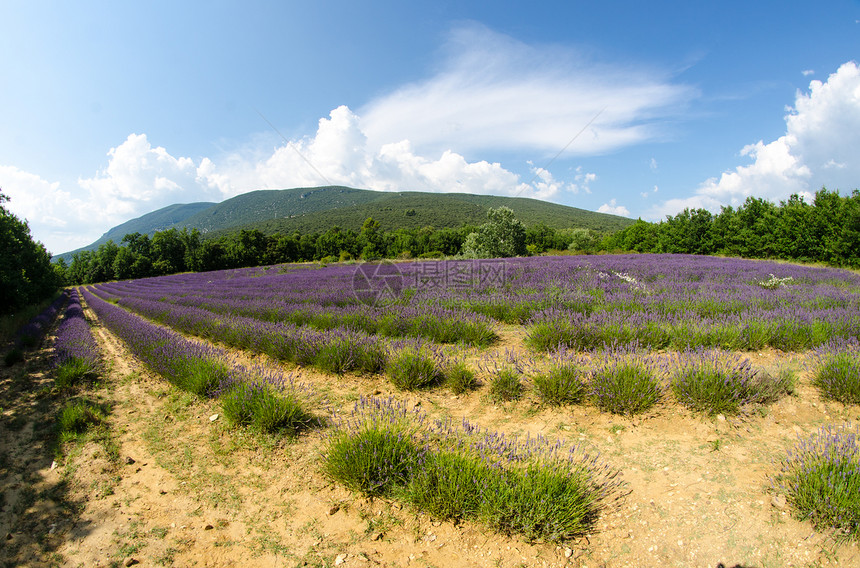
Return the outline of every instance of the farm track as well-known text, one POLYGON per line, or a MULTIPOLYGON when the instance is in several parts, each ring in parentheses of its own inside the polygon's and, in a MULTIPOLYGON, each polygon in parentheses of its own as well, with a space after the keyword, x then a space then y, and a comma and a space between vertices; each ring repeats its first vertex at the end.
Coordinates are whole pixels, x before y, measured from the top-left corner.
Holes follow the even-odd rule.
MULTIPOLYGON (((593 535, 562 548, 494 534, 479 525, 442 523, 386 500, 368 501, 335 485, 318 474, 324 431, 310 431, 293 441, 270 439, 228 428, 223 419, 209 420, 220 411, 217 404, 180 393, 139 365, 108 330, 96 324, 95 334, 112 369, 98 395, 114 402, 110 423, 120 449, 121 466, 112 468, 95 444, 86 446, 65 465, 43 475, 69 479, 65 502, 78 504, 72 526, 57 524, 51 546, 26 549, 42 560, 19 565, 118 566, 132 558, 144 566, 333 566, 339 557, 344 566, 712 566, 786 566, 857 565, 860 561, 857 545, 837 545, 772 505, 766 477, 799 435, 812 432, 822 424, 860 418, 857 409, 821 401, 809 382, 802 355, 768 351, 749 355, 755 366, 772 371, 783 366, 798 370, 801 379, 797 394, 770 407, 764 416, 726 421, 699 417, 674 404, 665 404, 648 416, 630 420, 604 414, 591 407, 544 409, 530 398, 500 407, 488 402, 483 389, 455 398, 442 388, 416 393, 399 393, 382 376, 332 376, 309 369, 284 369, 326 396, 331 407, 346 410, 359 395, 391 396, 436 416, 464 417, 479 425, 512 434, 540 434, 584 443, 621 471, 630 494, 604 515, 593 535)), ((479 356, 522 349, 522 327, 500 326, 502 341, 479 356)), ((10 411, 4 399, 4 449, 23 440, 8 437, 6 418, 10 411)), ((42 385, 46 379, 44 370, 29 379, 42 385)), ((249 361, 266 359, 231 350, 249 361)))

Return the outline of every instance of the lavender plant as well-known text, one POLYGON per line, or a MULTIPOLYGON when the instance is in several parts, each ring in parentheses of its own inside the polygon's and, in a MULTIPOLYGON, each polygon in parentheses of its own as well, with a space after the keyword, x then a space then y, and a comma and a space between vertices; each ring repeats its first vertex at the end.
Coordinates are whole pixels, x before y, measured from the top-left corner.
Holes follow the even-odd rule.
POLYGON ((358 401, 348 419, 339 421, 328 443, 324 458, 324 469, 330 476, 351 488, 367 495, 382 495, 402 499, 435 516, 452 520, 471 519, 482 522, 500 532, 521 534, 532 540, 562 541, 582 535, 590 530, 602 510, 620 496, 621 485, 616 472, 579 449, 541 438, 509 438, 491 431, 484 431, 464 420, 460 425, 446 419, 427 423, 425 416, 394 401, 369 398, 358 401))
POLYGON ((850 342, 840 343, 831 343, 821 348, 815 355, 815 363, 816 369, 813 376, 813 384, 818 387, 825 397, 846 404, 860 404, 860 344, 855 340, 850 342))
POLYGON ((671 388, 676 399, 687 407, 710 415, 723 414, 734 414, 752 406, 773 402, 785 394, 793 391, 793 378, 787 373, 774 377, 754 369, 748 359, 735 356, 719 350, 707 350, 705 351, 688 351, 680 354, 671 381, 671 388))
POLYGON ((462 394, 478 387, 478 381, 474 372, 462 361, 456 361, 448 364, 443 373, 445 384, 450 388, 452 393, 456 395, 462 394))
POLYGON ((232 384, 230 388, 219 397, 224 414, 232 423, 242 426, 249 426, 263 432, 270 433, 281 431, 293 435, 310 426, 314 421, 313 415, 307 412, 295 393, 280 391, 268 381, 262 380, 245 379, 232 384))
POLYGON ((609 346, 603 354, 604 359, 602 365, 592 373, 589 383, 589 394, 598 408, 615 414, 628 415, 640 414, 648 411, 661 400, 664 390, 663 384, 654 372, 664 374, 665 366, 662 361, 654 357, 643 355, 635 343, 628 346, 609 346))
POLYGON ((548 370, 532 377, 535 392, 543 403, 552 406, 558 406, 581 403, 586 397, 588 388, 584 378, 584 372, 572 363, 554 363, 548 370))
POLYGON ((520 375, 514 367, 505 367, 496 371, 491 377, 489 383, 489 398, 495 402, 505 402, 518 400, 523 396, 524 388, 520 375))
POLYGON ((443 377, 437 366, 437 355, 431 352, 428 348, 420 347, 412 347, 395 351, 389 359, 387 370, 388 378, 394 386, 403 390, 412 390, 433 385, 439 382, 443 377))
POLYGON ((784 494, 794 516, 801 520, 809 520, 818 530, 831 531, 839 538, 857 539, 860 535, 860 446, 858 442, 858 429, 856 425, 846 424, 839 427, 825 426, 808 438, 800 441, 782 462, 780 471, 773 477, 774 490, 784 494))
POLYGON ((89 325, 84 317, 77 290, 72 290, 69 295, 69 302, 62 320, 56 331, 56 338, 54 343, 55 351, 52 362, 55 369, 55 383, 58 388, 63 389, 69 388, 82 381, 96 378, 102 372, 102 365, 100 351, 96 342, 91 333, 89 325))

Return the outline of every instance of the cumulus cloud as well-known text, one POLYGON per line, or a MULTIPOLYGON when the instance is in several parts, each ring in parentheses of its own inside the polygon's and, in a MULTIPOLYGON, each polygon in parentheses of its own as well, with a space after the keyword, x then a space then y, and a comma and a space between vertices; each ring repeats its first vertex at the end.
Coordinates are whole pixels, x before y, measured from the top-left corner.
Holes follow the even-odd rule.
POLYGON ((860 177, 860 163, 856 158, 856 150, 860 145, 860 67, 853 61, 844 64, 824 82, 817 80, 810 81, 808 92, 797 92, 794 106, 789 108, 786 117, 786 134, 768 143, 761 141, 746 146, 739 152, 753 162, 748 165, 737 166, 734 171, 724 173, 718 178, 711 178, 702 183, 692 197, 667 201, 651 210, 649 217, 658 218, 676 213, 686 207, 708 209, 717 212, 722 205, 738 206, 750 195, 775 201, 785 199, 794 193, 808 197, 823 186, 847 192, 857 188, 860 177))
POLYGON ((132 134, 122 143, 108 151, 108 166, 91 177, 78 179, 75 187, 64 190, 59 182, 46 180, 37 175, 9 166, 0 166, 0 185, 11 198, 9 209, 22 218, 27 219, 34 237, 43 241, 52 253, 64 252, 92 242, 113 226, 140 215, 174 203, 216 199, 221 197, 210 188, 208 181, 198 175, 198 168, 190 158, 171 156, 164 147, 152 147, 145 134, 132 134))
POLYGON ((696 94, 691 87, 672 84, 658 73, 594 62, 574 50, 527 45, 478 25, 469 25, 454 30, 446 47, 447 57, 439 72, 428 79, 405 86, 374 101, 361 110, 363 128, 373 145, 407 138, 421 152, 451 149, 464 154, 482 150, 531 149, 545 153, 558 151, 600 112, 600 117, 565 150, 575 155, 602 153, 659 136, 659 119, 676 113, 678 107, 696 94))
POLYGON ((615 215, 628 217, 630 214, 629 210, 623 205, 618 205, 616 199, 611 199, 609 203, 605 203, 599 207, 597 211, 601 213, 605 213, 615 215))
POLYGON ((322 119, 314 136, 288 142, 265 156, 233 154, 215 158, 204 157, 197 162, 191 158, 173 156, 163 147, 152 145, 145 134, 132 134, 122 143, 108 152, 108 165, 92 177, 78 179, 76 188, 65 192, 59 184, 11 167, 0 167, 0 187, 15 188, 7 193, 13 198, 14 211, 29 220, 34 233, 42 236, 53 252, 64 252, 92 242, 108 229, 129 219, 177 202, 218 201, 253 190, 337 184, 383 191, 405 191, 458 192, 554 199, 566 194, 590 193, 589 185, 597 176, 578 167, 573 172, 570 181, 557 179, 548 169, 531 166, 533 179, 526 181, 497 162, 469 161, 461 154, 448 150, 435 157, 418 154, 408 140, 386 144, 377 149, 373 148, 361 127, 361 119, 346 106, 340 106, 322 119))

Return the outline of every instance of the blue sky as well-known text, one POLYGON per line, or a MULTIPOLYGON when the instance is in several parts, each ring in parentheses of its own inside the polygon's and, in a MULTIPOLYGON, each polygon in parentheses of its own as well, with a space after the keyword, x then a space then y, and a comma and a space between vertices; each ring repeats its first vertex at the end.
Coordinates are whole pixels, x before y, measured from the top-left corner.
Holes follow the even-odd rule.
POLYGON ((172 203, 221 200, 256 189, 340 184, 380 190, 459 191, 533 197, 592 210, 657 220, 686 208, 738 205, 751 195, 778 201, 793 193, 812 194, 823 185, 846 193, 860 186, 860 2, 853 0, 814 2, 450 2, 48 2, 11 0, 0 5, 0 188, 12 198, 7 207, 29 222, 33 235, 56 254, 90 243, 114 225, 172 203))

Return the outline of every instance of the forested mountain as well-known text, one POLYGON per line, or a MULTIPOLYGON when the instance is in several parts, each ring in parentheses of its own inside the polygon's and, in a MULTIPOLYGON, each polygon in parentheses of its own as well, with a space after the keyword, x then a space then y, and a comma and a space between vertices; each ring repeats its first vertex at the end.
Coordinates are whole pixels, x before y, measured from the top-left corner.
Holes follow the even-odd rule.
POLYGON ((378 221, 382 230, 433 228, 455 228, 484 223, 488 209, 509 206, 526 226, 545 225, 554 229, 584 228, 601 233, 618 231, 632 224, 630 219, 532 199, 489 196, 456 193, 398 192, 383 192, 335 186, 326 187, 252 191, 216 204, 212 203, 177 204, 153 212, 113 228, 91 245, 54 257, 69 261, 74 253, 83 250, 94 250, 109 240, 120 243, 125 235, 136 233, 152 236, 157 232, 172 228, 198 230, 205 237, 243 229, 260 231, 265 234, 282 233, 323 233, 334 226, 358 232, 367 218, 371 217, 378 221))

